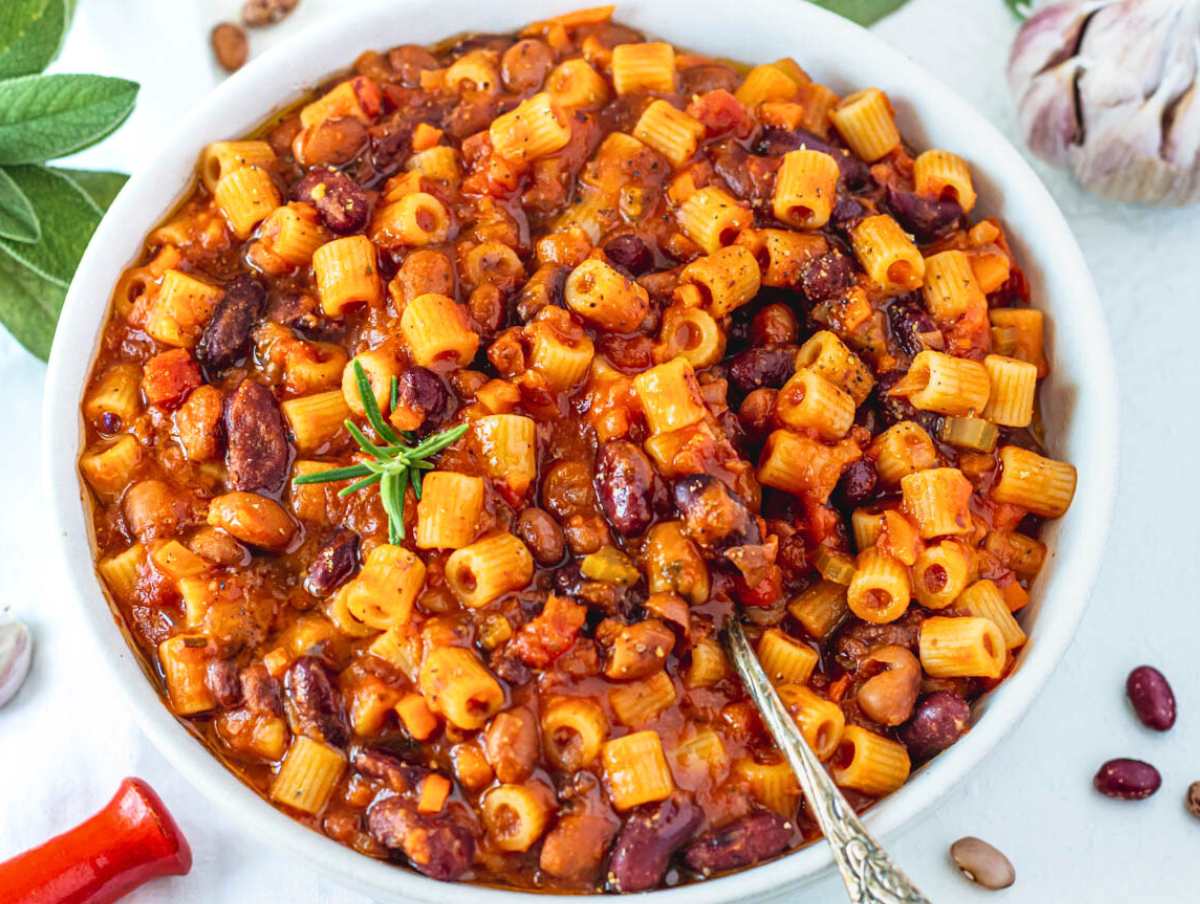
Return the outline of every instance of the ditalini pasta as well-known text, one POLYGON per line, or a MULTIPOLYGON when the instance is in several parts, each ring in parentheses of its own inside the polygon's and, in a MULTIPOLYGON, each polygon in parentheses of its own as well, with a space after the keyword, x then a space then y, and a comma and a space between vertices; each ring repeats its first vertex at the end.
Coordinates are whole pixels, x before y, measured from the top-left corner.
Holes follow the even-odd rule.
POLYGON ((784 706, 837 783, 862 800, 891 794, 927 754, 905 729, 934 690, 972 703, 1019 663, 1031 629, 1022 614, 1053 551, 1038 537, 1042 521, 1067 515, 1078 477, 1039 411, 1039 387, 1053 363, 1052 337, 1003 221, 987 216, 979 149, 916 147, 902 131, 900 84, 828 87, 790 56, 733 65, 617 25, 607 5, 536 21, 515 35, 478 35, 361 54, 348 69, 256 132, 200 147, 194 189, 120 278, 83 401, 79 471, 93 516, 96 572, 165 705, 265 800, 337 842, 428 876, 536 893, 633 892, 707 879, 712 854, 745 829, 772 842, 738 857, 742 867, 814 840, 795 776, 764 730, 721 645, 722 629, 739 617, 784 706), (640 872, 622 852, 659 825, 675 833, 672 856, 640 872))

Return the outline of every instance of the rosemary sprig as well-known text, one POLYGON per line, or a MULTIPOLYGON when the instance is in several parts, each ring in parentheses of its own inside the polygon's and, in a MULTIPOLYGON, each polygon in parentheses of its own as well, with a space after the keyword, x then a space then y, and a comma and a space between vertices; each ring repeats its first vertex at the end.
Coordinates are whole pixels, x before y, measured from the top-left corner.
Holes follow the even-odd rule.
MULTIPOLYGON (((352 483, 340 490, 338 494, 342 498, 363 489, 377 485, 389 525, 389 542, 396 545, 404 539, 404 500, 407 487, 411 482, 417 500, 421 498, 423 472, 434 468, 431 458, 459 439, 468 429, 468 424, 462 424, 428 437, 414 445, 411 432, 399 433, 389 425, 383 417, 361 362, 355 361, 353 365, 357 386, 367 419, 381 443, 374 442, 349 418, 344 426, 369 460, 353 465, 301 476, 293 481, 298 485, 326 483, 354 479, 352 483)), ((398 382, 394 377, 390 387, 391 406, 398 404, 398 382)))

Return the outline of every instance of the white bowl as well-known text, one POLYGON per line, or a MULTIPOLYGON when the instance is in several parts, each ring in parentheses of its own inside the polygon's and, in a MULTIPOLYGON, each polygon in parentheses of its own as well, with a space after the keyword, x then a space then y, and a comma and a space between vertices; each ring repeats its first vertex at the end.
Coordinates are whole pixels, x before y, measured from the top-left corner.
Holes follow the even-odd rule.
MULTIPOLYGON (((736 10, 692 0, 629 0, 617 9, 620 20, 697 51, 748 61, 795 56, 814 76, 840 91, 872 85, 886 89, 895 103, 903 132, 915 145, 945 147, 966 156, 976 176, 982 211, 1003 217, 1039 306, 1049 314, 1048 345, 1053 370, 1041 394, 1051 453, 1075 463, 1079 470, 1078 492, 1070 512, 1045 532, 1052 556, 1039 579, 1027 619, 1031 635, 1013 675, 978 705, 974 730, 867 815, 875 833, 887 835, 928 807, 975 767, 1021 717, 1070 644, 1098 568, 1115 492, 1117 433, 1115 365, 1093 282, 1063 216, 1028 165, 987 120, 907 58, 859 27, 798 0, 739 0, 736 10)), ((124 267, 138 254, 144 237, 172 207, 190 180, 198 153, 207 142, 242 135, 304 89, 347 65, 363 50, 410 42, 427 43, 467 30, 504 31, 572 7, 570 0, 525 0, 518 4, 482 4, 456 0, 384 0, 358 6, 320 22, 254 61, 212 93, 164 143, 155 163, 131 178, 100 225, 80 265, 65 304, 51 356, 45 403, 48 492, 52 498, 64 566, 74 582, 80 615, 113 669, 146 733, 181 772, 229 813, 246 836, 269 841, 344 883, 385 900, 501 904, 527 896, 542 904, 578 898, 529 896, 474 885, 449 886, 352 852, 275 810, 228 772, 164 706, 118 628, 95 573, 76 466, 81 434, 78 406, 111 291, 124 267)), ((751 899, 812 878, 832 864, 826 846, 817 844, 770 863, 732 876, 650 894, 657 902, 699 904, 751 899)))

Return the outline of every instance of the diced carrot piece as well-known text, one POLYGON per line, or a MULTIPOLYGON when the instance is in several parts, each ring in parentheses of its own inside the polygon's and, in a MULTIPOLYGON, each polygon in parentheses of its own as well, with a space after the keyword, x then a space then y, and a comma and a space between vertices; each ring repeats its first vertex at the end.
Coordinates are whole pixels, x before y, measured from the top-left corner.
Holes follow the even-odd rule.
POLYGON ((173 349, 150 358, 144 365, 142 387, 148 402, 153 405, 172 408, 182 403, 189 393, 203 383, 199 367, 186 349, 173 349))
POLYGON ((429 738, 437 728, 438 724, 437 718, 428 706, 425 700, 421 695, 414 693, 406 694, 396 705, 395 709, 406 729, 413 738, 420 741, 429 738))
POLYGON ((420 786, 417 808, 420 813, 436 813, 442 810, 449 795, 452 787, 450 780, 441 774, 433 773, 424 778, 420 786))

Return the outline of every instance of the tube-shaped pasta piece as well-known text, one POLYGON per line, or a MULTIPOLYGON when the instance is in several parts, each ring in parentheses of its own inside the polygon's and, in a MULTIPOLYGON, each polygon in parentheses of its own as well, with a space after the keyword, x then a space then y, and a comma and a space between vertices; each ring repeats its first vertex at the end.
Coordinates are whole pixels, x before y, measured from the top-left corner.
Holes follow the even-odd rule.
POLYGON ((458 153, 455 149, 446 145, 439 145, 413 154, 404 165, 407 171, 420 174, 423 178, 449 187, 457 185, 461 178, 458 153))
POLYGON ((828 636, 845 618, 849 611, 846 599, 847 586, 823 580, 804 591, 788 604, 788 611, 801 625, 810 636, 819 640, 828 636))
POLYGON ((612 48, 611 77, 618 96, 633 93, 652 93, 669 94, 674 92, 676 71, 675 62, 675 50, 671 44, 663 42, 648 42, 635 44, 622 44, 612 48))
POLYGON ((602 747, 602 758, 611 802, 618 811, 624 812, 642 804, 664 800, 673 792, 675 785, 664 755, 659 735, 654 730, 644 730, 607 741, 602 747))
POLYGON ((418 504, 416 542, 417 547, 423 549, 443 548, 458 549, 467 546, 475 537, 477 522, 483 510, 484 486, 482 478, 449 471, 428 471, 422 482, 422 495, 418 504))
POLYGON ((607 81, 585 58, 576 58, 566 60, 556 66, 547 77, 545 87, 554 103, 562 110, 591 109, 604 104, 609 98, 610 94, 607 81))
POLYGON ((805 684, 820 661, 816 651, 803 642, 791 637, 778 628, 770 628, 763 632, 757 647, 757 655, 764 671, 773 684, 805 684))
POLYGON ((496 414, 477 418, 472 425, 472 434, 477 444, 485 472, 498 487, 507 490, 508 497, 515 502, 525 495, 536 476, 537 464, 536 423, 524 415, 496 414))
POLYGON ((271 785, 270 794, 271 799, 292 808, 315 816, 324 809, 344 771, 347 763, 345 754, 334 748, 303 735, 296 735, 288 750, 279 771, 271 785))
POLYGON ((710 254, 725 246, 732 244, 742 230, 753 224, 752 213, 729 193, 715 186, 706 186, 693 193, 679 208, 677 214, 680 227, 684 234, 710 254))
POLYGON ((972 616, 984 618, 993 623, 999 631, 1003 639, 1005 648, 1010 650, 1022 646, 1026 641, 1025 633, 1012 614, 1003 595, 995 583, 990 580, 980 580, 968 587, 954 602, 955 608, 972 616))
POLYGON ((828 760, 836 750, 845 728, 845 715, 837 703, 820 696, 807 687, 799 684, 786 684, 776 688, 781 700, 809 745, 820 760, 828 760))
POLYGON ((969 213, 975 205, 977 197, 967 163, 960 157, 948 151, 931 148, 917 156, 913 162, 913 176, 916 192, 924 196, 941 200, 947 199, 956 201, 965 213, 969 213))
POLYGON ((402 366, 394 342, 386 342, 379 346, 359 353, 343 366, 340 384, 346 404, 353 413, 361 418, 366 413, 357 377, 358 368, 362 369, 380 412, 386 416, 390 407, 392 382, 402 373, 402 366))
POLYGON ((445 577, 448 585, 462 603, 470 608, 481 608, 505 593, 524 588, 533 576, 533 559, 528 549, 520 539, 509 533, 498 533, 459 549, 450 555, 445 564, 445 577))
POLYGON ((463 84, 467 85, 466 91, 485 93, 494 93, 501 87, 501 78, 497 65, 497 54, 493 49, 480 49, 467 52, 454 61, 444 72, 444 86, 455 92, 464 93, 463 84))
POLYGON ((529 344, 529 367, 543 376, 550 387, 557 391, 568 391, 577 385, 588 373, 595 354, 594 343, 578 322, 563 308, 551 305, 543 308, 526 327, 524 332, 529 344))
POLYGON ((677 169, 694 156, 700 140, 705 136, 705 126, 697 120, 664 100, 659 99, 652 102, 643 112, 633 130, 633 135, 645 144, 665 157, 677 169))
POLYGON ((869 88, 854 93, 842 99, 830 114, 834 126, 856 155, 869 163, 877 161, 888 154, 900 144, 900 136, 894 121, 892 107, 885 93, 877 88, 869 88))
POLYGON ((990 394, 990 379, 984 365, 977 361, 927 349, 919 353, 913 360, 907 373, 889 391, 890 395, 906 397, 914 407, 946 415, 973 416, 984 410, 990 394))
POLYGON ((209 144, 202 153, 200 163, 200 173, 202 181, 210 193, 214 191, 221 178, 234 170, 252 166, 268 167, 276 162, 276 154, 268 142, 261 140, 245 140, 243 141, 220 141, 209 144))
POLYGON ((1037 367, 1032 363, 1009 357, 993 354, 985 357, 984 364, 990 379, 991 389, 987 405, 980 416, 1000 426, 1025 427, 1032 423, 1037 385, 1037 367))
POLYGON ((735 91, 735 98, 747 109, 752 111, 762 103, 776 101, 789 101, 796 97, 799 90, 799 84, 776 64, 764 64, 752 68, 747 74, 741 85, 735 91))
POLYGON ((523 101, 514 109, 495 118, 489 128, 492 147, 500 157, 518 163, 527 163, 561 150, 570 141, 571 129, 569 118, 556 107, 549 93, 541 92, 523 101))
POLYGON ((80 459, 79 468, 88 484, 98 497, 105 500, 115 499, 128 483, 141 458, 141 447, 131 434, 124 434, 112 440, 103 440, 90 447, 80 459))
POLYGON ((675 761, 684 768, 700 770, 709 777, 718 781, 724 777, 729 767, 730 759, 720 734, 710 726, 704 725, 694 729, 690 735, 679 742, 674 751, 675 761))
POLYGON ((916 523, 919 534, 924 540, 941 536, 967 534, 973 530, 969 503, 973 487, 958 468, 932 468, 907 475, 900 480, 904 510, 916 523))
POLYGON ((891 793, 904 784, 911 770, 910 756, 904 745, 856 725, 848 725, 844 730, 831 762, 830 772, 836 784, 854 789, 870 796, 878 797, 891 793))
POLYGON ((557 767, 566 772, 575 772, 588 767, 596 760, 609 733, 609 723, 602 707, 593 700, 585 697, 563 697, 552 701, 543 711, 541 721, 543 749, 548 759, 557 767))
POLYGON ((783 760, 766 763, 760 763, 749 757, 740 759, 734 763, 733 773, 749 787, 751 795, 763 805, 786 819, 794 818, 800 799, 800 789, 796 778, 789 764, 783 760))
POLYGON ((293 202, 275 209, 264 221, 259 240, 269 252, 291 267, 299 267, 309 264, 315 251, 329 240, 330 236, 322 226, 315 209, 310 205, 299 202, 293 202))
POLYGON ((158 655, 172 711, 179 716, 193 715, 213 709, 217 702, 206 682, 206 675, 209 658, 209 639, 202 635, 181 635, 171 636, 158 645, 158 655))
POLYGON ((299 450, 302 454, 318 452, 343 429, 345 420, 351 416, 351 411, 340 388, 287 400, 279 405, 299 450))
POLYGON ((383 207, 376 214, 371 226, 371 237, 373 241, 386 248, 435 244, 446 241, 451 227, 451 216, 443 203, 436 196, 420 191, 407 194, 383 207))
POLYGON ((816 82, 809 82, 800 85, 796 100, 803 106, 804 116, 801 127, 824 138, 829 136, 832 122, 831 115, 840 101, 839 95, 827 86, 816 82))
POLYGON ((856 408, 853 397, 814 370, 798 370, 781 388, 776 400, 776 415, 786 426, 796 429, 811 429, 824 439, 836 440, 844 436, 853 424, 856 408))
POLYGON ((845 466, 862 458, 862 452, 853 440, 843 440, 835 445, 826 445, 809 436, 784 429, 772 431, 763 448, 757 475, 759 483, 798 495, 804 495, 824 505, 835 487, 845 466))
POLYGON ((604 329, 616 332, 629 332, 639 327, 649 310, 648 293, 643 287, 598 258, 589 258, 575 268, 567 279, 564 290, 564 299, 568 307, 580 316, 604 329))
POLYGON ((708 566, 695 544, 683 532, 682 523, 678 521, 665 521, 654 525, 649 531, 644 549, 645 567, 650 593, 674 592, 698 606, 708 599, 710 584, 708 566))
POLYGON ((505 702, 504 691, 496 679, 473 651, 460 647, 444 646, 431 649, 426 653, 419 674, 419 689, 432 710, 446 718, 452 725, 467 731, 477 730, 502 708, 505 702))
POLYGON ((936 466, 938 459, 936 448, 926 430, 914 421, 900 421, 876 437, 870 446, 869 454, 875 458, 876 469, 881 482, 887 487, 897 486, 905 475, 936 466))
POLYGON ((911 590, 908 569, 894 558, 872 546, 858 555, 856 571, 847 590, 847 603, 851 611, 862 620, 875 624, 883 624, 897 620, 906 612, 911 598, 911 590))
POLYGON ((884 214, 864 218, 851 229, 851 243, 857 258, 871 280, 887 295, 899 295, 922 287, 925 276, 925 261, 914 243, 893 218, 884 214))
POLYGON ((483 796, 481 802, 483 824, 492 843, 501 850, 509 852, 525 852, 540 839, 547 826, 551 812, 553 796, 545 785, 533 781, 522 784, 502 784, 488 790, 483 796))
POLYGON ((787 152, 777 173, 772 204, 775 218, 792 226, 803 229, 819 229, 827 223, 836 200, 836 188, 840 172, 837 161, 829 154, 804 148, 787 152))
POLYGON ((231 229, 238 238, 245 239, 249 237, 257 225, 281 204, 282 199, 269 174, 262 166, 251 165, 236 169, 222 175, 213 192, 214 201, 226 219, 231 229))
POLYGON ((922 606, 931 609, 943 609, 950 605, 968 585, 973 571, 973 551, 962 542, 948 539, 927 547, 919 554, 912 568, 912 586, 914 595, 922 606))
POLYGON ((211 317, 214 309, 225 293, 221 289, 174 269, 169 269, 163 274, 161 286, 148 307, 145 330, 151 337, 164 344, 192 349, 198 340, 201 332, 211 317))
POLYGON ((100 560, 97 565, 97 570, 113 598, 119 602, 129 604, 135 601, 138 582, 147 559, 147 551, 141 543, 135 543, 119 554, 100 560))
POLYGON ((854 538, 855 548, 860 551, 875 545, 883 531, 886 507, 880 506, 857 507, 851 514, 851 531, 854 538))
POLYGON ((698 688, 711 687, 726 677, 729 673, 726 659, 720 644, 710 637, 705 637, 693 643, 691 651, 691 659, 685 679, 685 685, 689 688, 698 688))
POLYGON ((412 358, 419 365, 428 367, 441 362, 453 363, 464 367, 470 364, 479 347, 479 335, 470 328, 465 308, 447 296, 434 293, 426 293, 409 301, 401 317, 400 328, 412 358))
POLYGON ((935 678, 954 677, 979 677, 995 679, 1002 675, 1006 660, 1006 648, 1003 635, 993 622, 985 618, 973 616, 951 617, 934 616, 921 623, 919 638, 919 652, 922 667, 927 674, 935 678))
POLYGON ((696 423, 703 419, 707 412, 692 368, 685 358, 679 356, 671 361, 656 366, 637 375, 631 383, 642 405, 647 423, 652 434, 660 434, 678 430, 696 423))
POLYGON ((1006 567, 1012 569, 1016 576, 1032 580, 1039 573, 1044 563, 1047 552, 1045 544, 1024 534, 1014 531, 990 531, 984 539, 984 548, 1006 567))
POLYGON ((796 354, 796 370, 807 369, 819 374, 849 394, 853 399, 856 407, 866 400, 875 384, 871 371, 858 355, 853 352, 831 331, 821 330, 809 337, 796 354))
POLYGON ((382 286, 376 263, 376 250, 370 239, 362 235, 353 235, 333 240, 319 247, 313 254, 312 265, 323 312, 331 318, 340 318, 354 305, 378 306, 382 300, 382 286))
POLYGON ((1020 447, 1005 446, 1000 449, 1001 474, 991 489, 991 497, 996 501, 1021 506, 1044 518, 1060 518, 1068 510, 1074 495, 1077 478, 1076 468, 1068 463, 1048 458, 1020 447))
POLYGON ((756 230, 744 229, 736 238, 737 245, 746 247, 754 253, 760 266, 762 284, 773 287, 796 288, 801 284, 803 271, 807 263, 828 250, 828 241, 820 234, 799 232, 783 229, 766 229, 756 230))
POLYGON ((345 595, 347 608, 356 619, 375 629, 384 630, 409 623, 413 605, 424 584, 426 568, 422 560, 404 547, 381 543, 371 551, 360 573, 338 592, 345 595))
POLYGON ((964 252, 952 249, 935 254, 925 258, 925 281, 922 291, 927 308, 937 322, 944 324, 952 323, 972 309, 986 310, 986 299, 974 275, 970 261, 964 252))
POLYGON ((653 348, 654 360, 660 362, 668 361, 681 356, 695 369, 707 367, 719 362, 724 355, 726 344, 725 334, 711 314, 700 308, 673 304, 663 313, 660 340, 653 348))
POLYGON ((135 364, 123 363, 108 368, 89 390, 82 407, 85 418, 92 423, 100 423, 106 414, 118 417, 123 427, 131 426, 141 410, 140 388, 141 384, 141 368, 135 364))
POLYGON ((1044 352, 1044 316, 1042 311, 1031 308, 995 308, 988 311, 993 337, 1000 329, 1011 333, 1011 348, 1003 350, 1004 354, 1037 365, 1039 378, 1045 377, 1049 371, 1044 352))
POLYGON ((979 452, 990 452, 994 450, 999 438, 999 431, 995 424, 982 418, 945 416, 938 434, 942 441, 958 448, 979 452))
POLYGON ((644 725, 652 720, 676 702, 677 695, 673 681, 665 671, 659 670, 645 679, 618 686, 609 692, 609 701, 618 722, 628 727, 634 728, 644 725))
POLYGON ((761 285, 761 274, 759 265, 753 253, 743 245, 731 245, 717 250, 688 264, 679 274, 680 285, 694 285, 700 290, 702 302, 716 318, 725 317, 758 295, 761 285))

